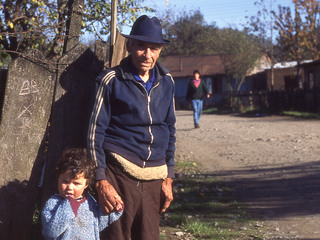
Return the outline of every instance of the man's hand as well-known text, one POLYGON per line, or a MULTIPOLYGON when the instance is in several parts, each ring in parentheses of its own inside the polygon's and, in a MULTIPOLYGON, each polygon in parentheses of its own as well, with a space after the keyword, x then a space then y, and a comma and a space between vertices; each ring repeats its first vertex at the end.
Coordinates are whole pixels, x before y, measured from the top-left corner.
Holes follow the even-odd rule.
POLYGON ((166 211, 166 210, 170 205, 171 201, 172 203, 173 197, 172 184, 173 180, 170 178, 166 178, 162 183, 162 198, 163 205, 160 212, 162 213, 166 211))
POLYGON ((101 208, 106 214, 113 212, 122 210, 124 205, 122 200, 112 185, 106 180, 101 180, 96 182, 96 188, 98 195, 98 201, 101 208))

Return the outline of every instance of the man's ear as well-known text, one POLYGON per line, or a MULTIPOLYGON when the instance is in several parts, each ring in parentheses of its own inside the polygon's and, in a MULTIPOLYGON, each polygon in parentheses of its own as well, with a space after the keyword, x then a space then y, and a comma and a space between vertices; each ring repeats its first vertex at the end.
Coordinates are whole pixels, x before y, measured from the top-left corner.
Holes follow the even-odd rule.
POLYGON ((127 52, 131 53, 132 47, 131 49, 132 44, 128 38, 126 41, 126 46, 125 44, 127 52))

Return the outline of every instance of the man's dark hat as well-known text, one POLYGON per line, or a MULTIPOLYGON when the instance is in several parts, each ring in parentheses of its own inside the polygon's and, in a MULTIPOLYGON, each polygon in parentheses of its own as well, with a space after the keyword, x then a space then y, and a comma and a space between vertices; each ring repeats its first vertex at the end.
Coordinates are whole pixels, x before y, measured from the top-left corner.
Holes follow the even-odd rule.
POLYGON ((126 38, 128 38, 142 41, 147 42, 164 44, 168 44, 171 42, 168 40, 163 39, 162 32, 162 28, 159 19, 155 17, 150 18, 144 14, 137 19, 133 25, 133 26, 129 35, 121 34, 126 38))

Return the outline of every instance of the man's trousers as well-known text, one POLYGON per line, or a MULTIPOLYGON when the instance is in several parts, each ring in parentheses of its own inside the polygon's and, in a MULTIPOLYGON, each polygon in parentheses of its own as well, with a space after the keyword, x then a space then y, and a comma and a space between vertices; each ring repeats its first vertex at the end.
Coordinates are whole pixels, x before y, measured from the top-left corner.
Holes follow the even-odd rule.
POLYGON ((161 200, 161 192, 162 180, 142 181, 137 180, 129 176, 122 170, 120 166, 111 165, 109 164, 106 171, 109 183, 112 185, 121 197, 124 203, 124 210, 123 214, 118 221, 115 222, 105 229, 101 234, 101 240, 109 240, 113 239, 118 240, 159 240, 159 232, 161 200))

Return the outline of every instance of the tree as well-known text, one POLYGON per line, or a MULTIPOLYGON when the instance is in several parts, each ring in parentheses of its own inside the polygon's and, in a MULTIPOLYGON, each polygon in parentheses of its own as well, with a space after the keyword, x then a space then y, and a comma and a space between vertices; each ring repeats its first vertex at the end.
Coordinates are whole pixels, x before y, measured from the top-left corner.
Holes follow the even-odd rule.
POLYGON ((292 60, 301 61, 307 59, 319 59, 320 55, 320 37, 319 31, 320 3, 315 0, 294 0, 295 9, 294 10, 294 16, 291 12, 291 9, 288 7, 283 7, 279 6, 279 15, 275 14, 276 21, 275 22, 275 28, 279 31, 279 35, 278 39, 279 47, 282 49, 285 56, 288 60, 292 60))
MULTIPOLYGON (((52 58, 61 54, 62 45, 66 36, 66 25, 69 15, 69 10, 72 0, 0 0, 0 59, 8 55, 14 58, 21 52, 27 49, 37 48, 43 51, 48 58, 52 58)), ((82 16, 82 34, 85 32, 93 33, 102 38, 102 35, 108 35, 110 27, 111 3, 103 0, 84 0, 82 16)), ((145 0, 118 0, 118 27, 121 29, 124 25, 129 24, 143 11, 154 11, 148 7, 144 7, 140 4, 145 0)))
POLYGON ((279 31, 278 46, 280 48, 286 59, 297 61, 297 75, 299 88, 302 88, 300 65, 303 60, 312 59, 320 59, 320 27, 319 23, 320 11, 320 3, 315 0, 293 0, 295 7, 293 16, 289 7, 283 7, 279 6, 279 14, 274 16, 276 17, 275 28, 279 31))
POLYGON ((266 29, 274 30, 278 31, 273 35, 277 36, 275 45, 271 44, 270 47, 271 52, 266 49, 272 60, 276 59, 279 61, 297 61, 297 76, 299 88, 302 88, 300 65, 303 60, 312 59, 319 59, 320 55, 320 42, 319 7, 320 3, 316 0, 293 0, 294 6, 294 13, 290 7, 278 5, 278 11, 273 11, 272 5, 275 0, 260 0, 254 3, 262 8, 258 12, 257 16, 251 16, 249 24, 249 30, 254 33, 262 36, 267 39, 269 36, 272 44, 272 33, 271 36, 266 35, 266 29), (267 1, 271 4, 270 8, 266 5, 267 1), (265 21, 269 19, 271 21, 265 21))
POLYGON ((209 25, 204 21, 204 17, 199 10, 187 12, 182 10, 178 17, 174 18, 170 9, 165 15, 165 17, 161 17, 164 27, 165 33, 165 37, 171 41, 171 44, 165 48, 163 52, 163 56, 168 55, 183 55, 187 56, 192 55, 213 54, 211 46, 213 41, 215 30, 217 29, 215 25, 209 25), (171 24, 170 22, 166 19, 171 19, 171 24))
MULTIPOLYGON (((224 66, 227 78, 227 82, 230 92, 236 92, 240 91, 248 72, 252 69, 257 61, 263 55, 263 47, 261 38, 251 35, 245 30, 241 31, 236 29, 229 28, 221 29, 217 28, 214 23, 212 24, 208 24, 204 21, 203 16, 199 10, 187 13, 183 10, 178 17, 174 17, 169 10, 162 19, 165 27, 165 35, 172 43, 163 50, 163 55, 182 55, 186 56, 197 55, 219 55, 224 66), (167 21, 167 19, 171 19, 171 21, 167 21)), ((233 102, 232 95, 230 95, 230 99, 231 107, 233 107, 233 102)))
POLYGON ((214 47, 216 53, 221 57, 225 70, 227 78, 227 81, 230 91, 240 91, 242 85, 249 70, 253 68, 257 60, 261 57, 262 53, 262 47, 257 37, 248 34, 246 30, 241 31, 236 29, 228 28, 224 28, 217 31, 216 41, 214 47))
POLYGON ((264 47, 264 51, 270 55, 273 49, 273 35, 274 17, 273 4, 276 0, 258 0, 260 1, 255 1, 254 4, 258 9, 257 14, 256 16, 247 16, 245 17, 249 20, 248 21, 244 27, 245 30, 249 33, 251 33, 257 36, 261 41, 264 47), (268 3, 270 4, 268 7, 268 3))
POLYGON ((161 17, 165 30, 165 35, 172 43, 163 50, 163 55, 182 55, 186 56, 195 55, 203 55, 216 54, 220 56, 223 62, 226 72, 228 80, 228 84, 230 91, 239 91, 249 70, 253 67, 258 58, 262 56, 262 45, 261 38, 250 35, 247 30, 240 31, 232 28, 218 29, 213 22, 213 24, 207 24, 204 20, 203 16, 199 10, 188 12, 182 11, 177 18, 174 16, 170 10, 165 13, 164 17, 161 17), (169 23, 167 19, 170 19, 169 23))

